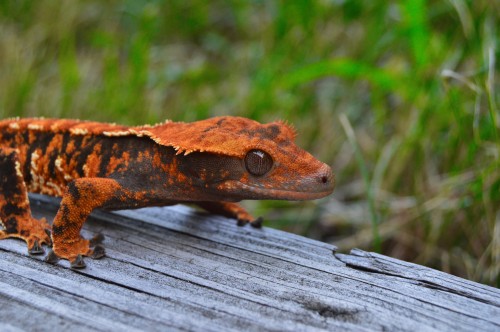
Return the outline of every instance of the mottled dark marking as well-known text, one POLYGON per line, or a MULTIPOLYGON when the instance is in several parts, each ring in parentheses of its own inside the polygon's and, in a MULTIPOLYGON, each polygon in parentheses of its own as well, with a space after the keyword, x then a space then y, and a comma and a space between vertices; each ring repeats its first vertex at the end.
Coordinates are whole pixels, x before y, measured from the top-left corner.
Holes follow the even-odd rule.
POLYGON ((212 131, 218 127, 216 126, 210 126, 208 127, 202 131, 203 133, 212 132, 214 132, 212 131))
POLYGON ((224 118, 222 118, 216 122, 217 127, 218 126, 221 126, 225 121, 227 119, 224 118))
POLYGON ((244 171, 240 158, 223 156, 209 153, 205 153, 195 152, 183 157, 179 159, 179 171, 185 174, 189 178, 191 178, 196 181, 192 184, 204 185, 206 183, 214 183, 226 180, 233 180, 240 179, 244 171))
MULTIPOLYGON (((69 134, 69 138, 70 140, 68 143, 68 146, 71 142, 74 147, 74 150, 77 152, 81 150, 83 141, 87 139, 88 138, 83 136, 77 135, 73 135, 69 134)), ((66 145, 66 149, 68 148, 66 145)))
POLYGON ((250 137, 253 136, 254 133, 253 133, 247 129, 240 129, 242 130, 238 131, 239 135, 250 136, 250 137))
POLYGON ((29 136, 29 130, 25 130, 21 132, 22 140, 22 141, 27 144, 31 143, 29 141, 30 134, 29 136))
POLYGON ((246 129, 246 128, 239 131, 240 134, 243 134, 251 137, 255 137, 255 136, 263 140, 274 140, 281 134, 281 130, 279 126, 277 125, 271 125, 267 127, 263 127, 255 128, 251 130, 246 129))
POLYGON ((29 130, 23 133, 24 144, 28 145, 28 149, 26 155, 26 160, 23 169, 23 173, 24 179, 26 183, 31 183, 32 177, 30 169, 31 167, 32 153, 40 149, 40 157, 44 155, 48 146, 56 134, 49 132, 36 132, 35 137, 36 137, 33 142, 30 141, 29 136, 29 130))
POLYGON ((5 204, 0 212, 1 215, 5 216, 16 215, 21 215, 24 211, 25 213, 25 208, 19 206, 11 203, 7 201, 7 203, 5 204))
POLYGON ((201 132, 206 133, 213 133, 213 131, 218 129, 218 128, 222 126, 222 125, 225 121, 225 119, 223 118, 219 120, 215 123, 215 125, 210 126, 206 128, 201 132))
POLYGON ((29 155, 26 155, 25 160, 22 171, 25 183, 31 183, 32 177, 30 170, 31 160, 31 154, 27 154, 29 155))
POLYGON ((16 156, 15 152, 13 152, 8 155, 2 154, 0 149, 0 187, 2 192, 5 197, 11 197, 22 194, 21 188, 19 182, 16 172, 15 166, 16 156))
POLYGON ((268 128, 267 138, 271 140, 276 139, 274 138, 278 137, 281 132, 279 126, 275 125, 270 125, 268 128))
POLYGON ((67 189, 68 193, 72 196, 72 198, 76 201, 80 199, 80 193, 79 189, 76 185, 74 181, 68 184, 67 189))
POLYGON ((168 165, 172 163, 175 155, 175 151, 173 148, 165 146, 156 145, 155 144, 153 153, 156 155, 159 155, 161 163, 164 165, 168 165))
POLYGON ((55 177, 56 179, 56 171, 55 164, 58 157, 61 154, 60 147, 58 148, 53 149, 49 155, 48 170, 50 177, 54 179, 55 177))
POLYGON ((60 150, 62 153, 65 153, 66 150, 69 142, 73 141, 72 138, 69 133, 65 132, 67 133, 62 134, 62 141, 61 145, 60 150))
MULTIPOLYGON (((52 233, 54 236, 58 236, 63 234, 64 232, 64 227, 62 226, 53 226, 52 229, 52 233)), ((68 213, 67 206, 66 209, 65 216, 68 213)))
POLYGON ((101 146, 100 162, 98 176, 103 177, 108 177, 117 179, 125 176, 130 177, 132 173, 133 177, 139 180, 137 177, 143 177, 152 172, 152 161, 157 146, 154 142, 147 138, 127 137, 121 137, 117 138, 105 138, 100 140, 101 146), (112 158, 116 158, 119 162, 114 170, 111 174, 107 174, 107 169, 112 158), (124 152, 128 153, 128 159, 129 165, 125 164, 124 156, 124 152), (143 158, 140 163, 137 160, 141 152, 143 154, 143 158), (125 175, 123 171, 130 171, 129 175, 125 175), (149 157, 143 152, 150 151, 149 157))
POLYGON ((2 132, 1 140, 6 142, 10 142, 10 144, 13 144, 15 141, 15 139, 17 131, 16 131, 7 130, 2 132))
POLYGON ((12 234, 17 233, 18 223, 17 225, 17 220, 15 217, 11 217, 4 221, 5 232, 9 234, 12 234))
POLYGON ((262 127, 250 130, 245 128, 238 131, 239 135, 244 135, 250 137, 258 137, 259 139, 266 140, 275 140, 281 133, 281 131, 278 125, 272 125, 268 127, 262 127))
POLYGON ((30 154, 39 149, 41 150, 41 156, 45 155, 48 147, 54 138, 56 134, 49 132, 38 132, 34 135, 35 139, 31 142, 30 140, 29 144, 28 153, 30 154))
POLYGON ((76 166, 76 171, 80 177, 84 177, 84 171, 83 169, 86 164, 88 158, 94 151, 95 145, 99 140, 94 137, 89 138, 87 137, 78 137, 78 140, 75 140, 75 150, 73 153, 77 156, 70 158, 75 160, 77 165, 76 166))
POLYGON ((138 158, 139 152, 143 152, 147 150, 151 150, 150 146, 155 146, 156 144, 149 139, 147 138, 135 138, 127 137, 127 140, 126 149, 120 149, 123 155, 123 151, 129 152, 129 156, 130 160, 134 160, 138 158), (137 144, 135 143, 140 143, 141 144, 137 144))
POLYGON ((112 149, 110 149, 103 141, 103 144, 101 148, 100 161, 98 176, 101 177, 105 177, 107 173, 107 170, 109 162, 112 156, 112 149))
POLYGON ((288 140, 284 140, 279 143, 280 147, 280 149, 284 149, 287 150, 289 146, 290 146, 294 143, 293 142, 288 140))
POLYGON ((59 136, 61 141, 60 146, 54 149, 49 156, 48 170, 50 177, 54 179, 57 177, 55 164, 59 156, 65 156, 66 154, 66 149, 69 142, 71 141, 69 133, 58 133, 57 135, 59 136))

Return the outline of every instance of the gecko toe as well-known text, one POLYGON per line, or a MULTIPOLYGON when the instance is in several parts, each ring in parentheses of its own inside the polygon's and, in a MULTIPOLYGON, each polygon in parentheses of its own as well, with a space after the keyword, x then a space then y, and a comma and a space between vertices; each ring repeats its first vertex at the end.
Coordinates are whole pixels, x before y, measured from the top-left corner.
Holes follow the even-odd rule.
POLYGON ((93 248, 93 252, 91 256, 92 259, 99 259, 105 256, 105 250, 104 246, 101 245, 97 245, 93 248))
POLYGON ((239 227, 245 226, 248 222, 248 220, 238 219, 237 222, 237 226, 241 226, 239 227))
POLYGON ((90 240, 90 246, 93 247, 100 244, 104 241, 105 238, 103 234, 102 233, 98 233, 91 239, 90 240))
POLYGON ((262 217, 258 217, 258 218, 250 222, 250 225, 255 228, 261 228, 263 223, 263 219, 262 217))
POLYGON ((40 244, 38 240, 35 240, 33 245, 28 251, 30 255, 39 255, 44 253, 44 251, 40 244))
POLYGON ((56 264, 59 260, 59 258, 52 249, 50 250, 49 250, 48 254, 45 259, 45 262, 52 264, 56 264))
POLYGON ((78 255, 75 260, 71 261, 70 266, 73 269, 81 269, 86 267, 86 265, 82 256, 83 255, 78 255))

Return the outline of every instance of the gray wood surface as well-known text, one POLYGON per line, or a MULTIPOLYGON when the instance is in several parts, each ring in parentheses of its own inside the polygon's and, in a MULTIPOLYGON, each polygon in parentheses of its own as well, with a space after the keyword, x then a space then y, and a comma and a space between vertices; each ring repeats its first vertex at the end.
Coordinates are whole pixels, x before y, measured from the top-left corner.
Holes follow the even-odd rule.
MULTIPOLYGON (((358 250, 345 254, 335 253, 335 246, 269 228, 237 227, 232 220, 199 213, 187 207, 177 206, 110 213, 96 211, 85 225, 83 234, 88 237, 98 232, 104 234, 107 257, 100 260, 86 259, 87 269, 72 271, 64 260, 55 266, 44 263, 41 257, 29 257, 24 243, 17 240, 0 240, 0 331, 35 330, 71 330, 136 331, 194 330, 203 331, 245 330, 266 331, 380 330, 393 331, 500 331, 500 290, 472 282, 421 266, 358 250)), ((32 199, 35 216, 52 219, 57 209, 57 200, 41 196, 32 199)))

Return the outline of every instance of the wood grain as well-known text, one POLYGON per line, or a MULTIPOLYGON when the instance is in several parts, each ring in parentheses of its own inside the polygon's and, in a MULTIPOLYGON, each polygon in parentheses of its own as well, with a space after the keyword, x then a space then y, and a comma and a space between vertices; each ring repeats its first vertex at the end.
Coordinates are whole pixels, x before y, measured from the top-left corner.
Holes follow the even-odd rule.
MULTIPOLYGON (((269 228, 238 227, 232 220, 199 213, 187 207, 175 206, 109 213, 100 211, 93 214, 84 227, 84 235, 89 237, 98 232, 104 234, 107 257, 100 260, 86 259, 87 269, 71 270, 67 261, 62 261, 55 266, 42 262, 43 257, 28 257, 23 241, 9 240, 0 241, 0 330, 49 330, 71 328, 77 330, 121 330, 134 331, 195 330, 199 331, 266 330, 292 331, 371 330, 500 331, 500 290, 424 267, 377 254, 354 250, 349 254, 335 253, 335 246, 269 228)), ((42 196, 32 196, 34 216, 54 218, 58 200, 42 196)))

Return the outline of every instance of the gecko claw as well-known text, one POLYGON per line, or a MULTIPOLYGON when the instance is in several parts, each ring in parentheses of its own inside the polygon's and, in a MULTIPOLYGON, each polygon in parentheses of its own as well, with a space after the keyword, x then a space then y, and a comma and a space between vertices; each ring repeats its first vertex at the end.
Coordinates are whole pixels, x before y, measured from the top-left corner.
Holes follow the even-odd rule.
POLYGON ((254 228, 261 228, 263 223, 263 219, 262 217, 258 217, 258 218, 250 222, 250 225, 254 228))
POLYGON ((101 245, 97 245, 93 248, 93 252, 91 256, 92 259, 99 259, 105 256, 105 248, 101 245))
POLYGON ((50 249, 47 256, 46 255, 45 262, 52 264, 56 264, 59 260, 59 257, 56 255, 52 249, 50 249))
POLYGON ((76 258, 75 260, 71 261, 70 266, 73 269, 81 269, 86 267, 86 265, 82 256, 82 255, 79 254, 76 258))
POLYGON ((248 222, 248 220, 238 219, 237 222, 237 226, 241 226, 239 227, 245 226, 248 222))
POLYGON ((44 251, 40 244, 38 240, 35 240, 33 246, 28 251, 30 255, 39 255, 44 253, 44 251))
POLYGON ((237 219, 237 225, 240 226, 244 226, 248 224, 255 228, 262 228, 263 218, 261 217, 258 218, 251 221, 246 219, 237 219))

